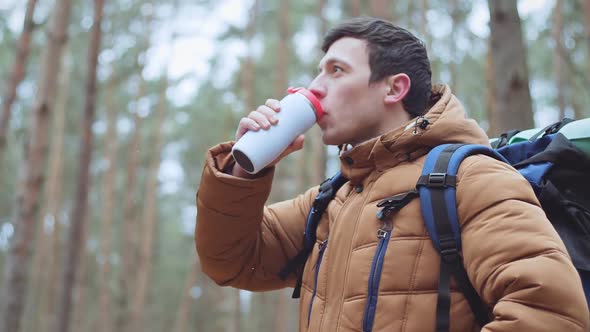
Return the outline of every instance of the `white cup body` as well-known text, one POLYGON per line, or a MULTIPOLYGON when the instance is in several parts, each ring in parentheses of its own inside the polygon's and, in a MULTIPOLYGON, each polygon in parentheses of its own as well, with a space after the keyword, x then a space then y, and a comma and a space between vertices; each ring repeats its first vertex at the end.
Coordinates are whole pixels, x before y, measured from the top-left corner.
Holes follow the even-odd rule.
POLYGON ((281 109, 276 115, 278 123, 272 126, 267 130, 261 128, 257 131, 249 131, 244 134, 232 148, 232 153, 237 163, 247 172, 253 174, 257 173, 264 168, 274 160, 293 142, 296 137, 302 134, 312 127, 316 121, 316 113, 310 101, 303 95, 299 93, 293 93, 286 96, 280 101, 281 109))

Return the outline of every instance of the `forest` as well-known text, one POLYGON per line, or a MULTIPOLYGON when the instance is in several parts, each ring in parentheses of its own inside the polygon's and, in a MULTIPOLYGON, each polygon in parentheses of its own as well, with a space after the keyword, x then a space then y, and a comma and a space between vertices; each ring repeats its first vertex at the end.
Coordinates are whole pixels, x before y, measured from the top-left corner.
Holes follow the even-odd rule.
MULTIPOLYGON (((207 149, 218 143, 233 140, 239 119, 269 98, 281 99, 289 86, 307 86, 313 78, 321 55, 320 44, 329 28, 348 18, 366 15, 387 19, 413 32, 425 42, 432 66, 434 83, 447 83, 470 115, 493 138, 508 130, 543 127, 565 117, 580 119, 589 117, 590 45, 590 0, 397 0, 192 0, 1 0, 0 7, 0 332, 133 331, 297 331, 299 305, 289 290, 255 293, 218 286, 200 271, 193 237, 197 212, 195 199, 207 149)), ((269 203, 291 198, 338 170, 337 148, 324 146, 317 126, 307 134, 305 148, 278 165, 269 203)))

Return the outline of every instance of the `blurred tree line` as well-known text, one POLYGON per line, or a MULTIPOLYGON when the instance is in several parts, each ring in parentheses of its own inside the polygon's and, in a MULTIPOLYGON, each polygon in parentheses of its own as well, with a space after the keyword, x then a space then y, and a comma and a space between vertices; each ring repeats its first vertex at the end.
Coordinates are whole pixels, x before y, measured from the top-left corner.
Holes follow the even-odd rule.
MULTIPOLYGON (((90 1, 53 0, 10 1, 0 2, 0 189, 0 330, 8 332, 117 331, 297 331, 298 303, 290 298, 290 290, 256 294, 216 286, 200 272, 192 238, 196 213, 195 198, 206 150, 216 143, 232 140, 238 120, 268 98, 282 98, 288 86, 306 86, 314 76, 321 53, 319 46, 327 28, 347 17, 368 15, 385 18, 411 30, 425 41, 432 62, 434 81, 448 83, 474 119, 493 136, 510 129, 545 125, 562 117, 588 118, 590 59, 590 0, 525 1, 405 0, 291 1, 287 0, 211 1, 94 0, 90 1), (537 6, 521 16, 518 9, 537 6)), ((291 156, 277 170, 271 201, 286 199, 323 180, 337 168, 333 149, 322 146, 318 128, 308 132, 304 151, 291 156)))

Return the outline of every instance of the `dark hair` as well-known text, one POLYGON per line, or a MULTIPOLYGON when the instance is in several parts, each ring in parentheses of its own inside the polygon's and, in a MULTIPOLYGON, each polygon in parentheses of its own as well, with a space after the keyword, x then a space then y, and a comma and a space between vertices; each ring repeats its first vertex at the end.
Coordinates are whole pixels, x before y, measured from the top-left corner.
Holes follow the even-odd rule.
POLYGON ((408 75, 411 81, 411 86, 409 91, 402 101, 404 109, 411 115, 416 116, 426 113, 432 87, 431 78, 431 71, 426 49, 422 41, 408 31, 385 20, 369 17, 362 17, 349 20, 340 24, 329 31, 323 39, 322 50, 326 53, 334 42, 344 37, 350 37, 367 41, 368 46, 369 64, 371 71, 369 84, 399 73, 404 73, 408 75))

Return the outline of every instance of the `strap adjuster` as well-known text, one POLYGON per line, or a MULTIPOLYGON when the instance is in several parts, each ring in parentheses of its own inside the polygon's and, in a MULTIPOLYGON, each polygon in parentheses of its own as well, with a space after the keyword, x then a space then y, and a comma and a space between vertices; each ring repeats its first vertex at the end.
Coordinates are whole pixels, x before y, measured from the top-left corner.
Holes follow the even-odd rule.
POLYGON ((444 187, 445 183, 446 183, 447 175, 446 173, 432 173, 428 174, 428 182, 427 182, 429 186, 437 188, 440 187, 444 187))
POLYGON ((425 186, 429 188, 437 188, 456 187, 456 176, 445 173, 438 173, 435 172, 420 176, 417 183, 417 187, 421 186, 425 186))
POLYGON ((452 263, 456 261, 459 257, 457 245, 455 238, 451 236, 452 237, 445 237, 440 239, 439 243, 441 260, 447 263, 452 263))

